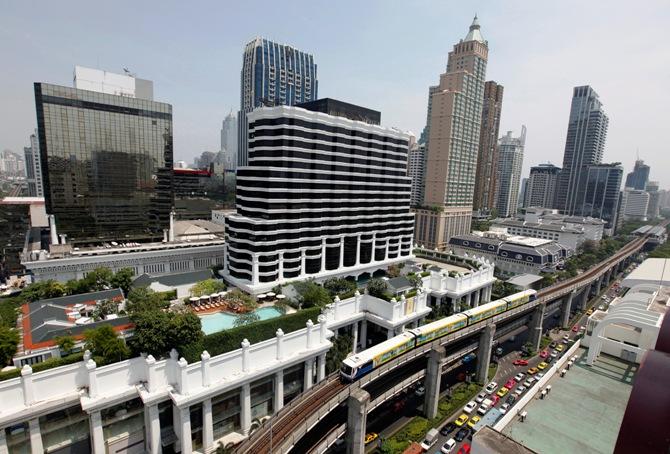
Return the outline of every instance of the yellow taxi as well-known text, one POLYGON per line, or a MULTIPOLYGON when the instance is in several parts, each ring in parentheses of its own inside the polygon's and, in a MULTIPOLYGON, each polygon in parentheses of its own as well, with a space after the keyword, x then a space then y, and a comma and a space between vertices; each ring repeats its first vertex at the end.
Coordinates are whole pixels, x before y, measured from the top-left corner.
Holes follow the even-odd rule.
POLYGON ((562 352, 564 350, 564 346, 561 344, 560 344, 556 346, 556 349, 558 352, 562 352))
POLYGON ((542 370, 546 369, 548 366, 548 364, 546 362, 542 362, 538 364, 537 369, 542 370))
POLYGON ((468 427, 472 428, 482 419, 478 416, 474 416, 467 422, 468 427))
POLYGON ((538 371, 538 369, 534 367, 527 369, 527 372, 529 375, 533 375, 537 373, 538 371))
POLYGON ((461 414, 454 422, 454 424, 458 427, 460 427, 464 425, 469 419, 469 417, 465 414, 461 414))
POLYGON ((593 315, 591 314, 595 311, 592 308, 590 309, 588 309, 586 313, 586 315, 593 315))
POLYGON ((365 435, 365 444, 368 444, 374 441, 378 438, 378 434, 374 432, 372 432, 365 435))
POLYGON ((504 387, 502 387, 497 391, 496 395, 502 398, 509 392, 508 388, 504 387))

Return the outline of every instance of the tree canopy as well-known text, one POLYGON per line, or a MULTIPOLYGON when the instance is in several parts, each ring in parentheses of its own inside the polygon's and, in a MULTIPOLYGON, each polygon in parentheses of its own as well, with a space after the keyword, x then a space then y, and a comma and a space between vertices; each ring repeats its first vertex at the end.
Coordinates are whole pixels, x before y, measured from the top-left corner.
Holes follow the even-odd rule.
POLYGON ((131 314, 131 320, 135 325, 134 334, 130 342, 135 353, 145 353, 150 354, 158 358, 166 356, 169 351, 174 348, 181 353, 184 348, 192 344, 201 343, 203 336, 200 319, 190 311, 172 312, 167 312, 159 310, 144 310, 131 314))
POLYGON ((16 353, 19 341, 19 333, 14 329, 3 326, 0 325, 0 368, 6 366, 10 361, 14 355, 16 353))
POLYGON ((85 342, 85 349, 90 350, 94 359, 98 365, 108 364, 114 362, 121 361, 129 357, 130 352, 123 339, 119 337, 112 327, 106 323, 100 326, 84 332, 85 342))
POLYGON ((310 280, 294 283, 293 286, 299 295, 298 299, 303 309, 317 306, 319 307, 323 307, 333 302, 329 292, 323 287, 319 285, 310 279, 310 280))
POLYGON ((375 297, 383 299, 390 300, 390 296, 388 293, 388 285, 386 281, 382 279, 378 278, 374 278, 368 281, 367 288, 368 294, 375 297))
POLYGON ((211 278, 198 282, 190 288, 190 292, 191 296, 197 297, 202 296, 206 296, 226 290, 226 286, 224 282, 217 279, 211 278))

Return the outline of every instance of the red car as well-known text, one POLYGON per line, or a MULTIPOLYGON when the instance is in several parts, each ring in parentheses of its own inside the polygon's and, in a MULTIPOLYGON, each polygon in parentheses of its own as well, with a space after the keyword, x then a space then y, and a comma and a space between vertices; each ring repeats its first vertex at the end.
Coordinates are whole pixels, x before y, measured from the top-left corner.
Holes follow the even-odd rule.
POLYGON ((539 356, 544 359, 548 357, 549 355, 548 351, 546 350, 544 350, 540 352, 539 356))
POLYGON ((499 396, 495 395, 494 394, 491 398, 491 399, 493 403, 492 405, 494 406, 499 402, 500 398, 499 396))
POLYGON ((513 379, 509 379, 504 386, 506 388, 510 390, 513 389, 516 383, 517 382, 513 379))
POLYGON ((528 365, 528 361, 523 359, 518 359, 513 362, 513 365, 518 366, 526 366, 528 365))
POLYGON ((471 450, 470 444, 466 443, 462 445, 458 452, 458 454, 469 454, 471 450))
POLYGON ((572 329, 572 332, 578 332, 579 330, 579 325, 574 325, 572 329))

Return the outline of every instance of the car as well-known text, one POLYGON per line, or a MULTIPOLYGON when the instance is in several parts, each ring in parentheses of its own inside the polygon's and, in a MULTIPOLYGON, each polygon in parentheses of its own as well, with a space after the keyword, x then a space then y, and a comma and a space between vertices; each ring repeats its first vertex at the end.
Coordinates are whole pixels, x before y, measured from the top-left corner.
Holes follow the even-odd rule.
POLYGON ((516 381, 513 379, 511 378, 506 382, 507 383, 503 386, 509 389, 511 389, 516 385, 516 381))
POLYGON ((542 362, 537 365, 537 369, 542 370, 546 369, 549 366, 548 363, 544 362, 542 362))
POLYGON ((498 357, 499 356, 503 355, 503 348, 501 347, 497 347, 495 351, 495 353, 498 357))
POLYGON ((520 396, 526 391, 526 388, 523 386, 519 386, 515 389, 514 393, 515 395, 520 396))
POLYGON ((558 346, 557 344, 556 351, 558 352, 562 352, 564 350, 564 346, 559 344, 558 346))
POLYGON ((504 397, 509 391, 509 389, 505 387, 501 387, 497 392, 496 395, 500 397, 504 397))
POLYGON ((551 356, 549 357, 544 361, 548 364, 550 364, 552 361, 553 363, 554 357, 551 356))
POLYGON ((478 409, 477 412, 478 414, 483 416, 486 414, 490 407, 487 405, 482 404, 478 409))
POLYGON ((492 404, 490 405, 494 406, 497 405, 500 399, 500 397, 496 395, 492 395, 494 396, 491 396, 492 404))
POLYGON ((454 422, 454 424, 458 427, 462 427, 469 419, 468 415, 464 414, 461 414, 454 422))
POLYGON ((366 445, 370 443, 371 443, 377 439, 379 435, 377 433, 373 432, 366 434, 365 439, 365 443, 366 445))
POLYGON ((550 357, 555 359, 555 357, 556 359, 559 353, 557 350, 553 350, 551 354, 550 353, 550 357))
POLYGON ((530 388, 534 382, 536 380, 532 377, 529 377, 525 382, 524 380, 523 386, 527 388, 530 388))
POLYGON ((455 430, 456 426, 453 422, 449 422, 443 426, 440 430, 440 434, 443 436, 446 436, 455 430))
POLYGON ((569 340, 569 336, 570 335, 566 334, 564 335, 563 335, 562 339, 565 340, 569 340))
POLYGON ((473 428, 481 419, 482 418, 478 416, 474 416, 467 422, 468 427, 473 428))
POLYGON ((506 403, 513 405, 515 402, 517 398, 518 397, 514 395, 510 395, 506 400, 506 403))
POLYGON ((526 366, 528 365, 528 361, 524 359, 518 359, 513 362, 513 365, 518 366, 526 366))
POLYGON ((475 399, 476 402, 479 403, 483 402, 484 399, 486 399, 487 395, 485 392, 480 392, 475 399))
POLYGON ((514 379, 517 383, 524 379, 525 375, 524 373, 517 373, 519 374, 515 375, 514 379))
POLYGON ((540 372, 535 375, 536 380, 538 380, 544 376, 544 373, 542 372, 540 372))
POLYGON ((509 403, 504 403, 499 409, 500 413, 504 415, 508 410, 511 406, 511 404, 509 403))
POLYGON ((557 344, 555 341, 552 341, 549 345, 550 348, 555 348, 557 344))
POLYGON ((562 344, 567 345, 569 342, 569 340, 567 339, 563 339, 562 342, 562 344))
POLYGON ((592 309, 588 309, 586 313, 586 315, 590 315, 589 316, 593 314, 593 309, 591 308, 592 309))
POLYGON ((485 391, 487 394, 491 394, 495 392, 498 387, 498 384, 495 382, 491 382, 486 386, 485 391))
POLYGON ((457 442, 461 442, 468 436, 470 432, 469 428, 465 427, 463 427, 457 432, 455 437, 454 437, 457 442))
POLYGON ((464 412, 468 414, 472 413, 473 410, 477 407, 477 403, 473 401, 471 401, 467 403, 463 409, 464 412))
POLYGON ((455 447, 456 445, 456 441, 452 438, 451 437, 441 448, 441 452, 447 454, 451 453, 455 447))
POLYGON ((414 394, 418 397, 425 395, 425 387, 421 384, 416 387, 414 394))
POLYGON ((529 368, 527 372, 529 375, 533 375, 537 373, 538 371, 538 369, 534 367, 530 368, 529 368))
POLYGON ((539 356, 544 359, 545 358, 547 358, 549 354, 547 350, 544 350, 540 352, 539 356))
POLYGON ((471 450, 471 447, 469 443, 464 443, 459 450, 457 454, 470 454, 471 450))

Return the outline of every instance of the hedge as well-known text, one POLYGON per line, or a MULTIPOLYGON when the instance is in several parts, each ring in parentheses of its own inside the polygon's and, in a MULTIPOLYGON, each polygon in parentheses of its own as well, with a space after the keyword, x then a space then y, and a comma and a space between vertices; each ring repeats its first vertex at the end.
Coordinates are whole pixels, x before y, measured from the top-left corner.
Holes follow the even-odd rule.
POLYGON ((251 324, 233 328, 205 336, 203 342, 203 347, 212 356, 218 355, 238 349, 243 339, 247 339, 252 344, 260 342, 269 339, 274 338, 278 328, 282 329, 285 334, 305 328, 306 321, 310 319, 316 324, 321 311, 320 306, 299 311, 295 313, 257 322, 251 324))
MULTIPOLYGON (((80 352, 59 358, 50 358, 42 362, 32 365, 33 372, 38 372, 57 367, 63 366, 82 361, 84 352, 80 352)), ((0 373, 0 381, 2 381, 18 377, 22 374, 20 369, 15 369, 13 370, 0 373)))

